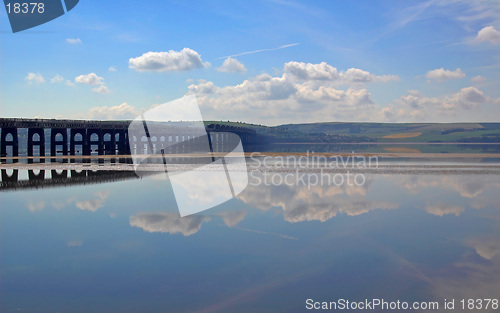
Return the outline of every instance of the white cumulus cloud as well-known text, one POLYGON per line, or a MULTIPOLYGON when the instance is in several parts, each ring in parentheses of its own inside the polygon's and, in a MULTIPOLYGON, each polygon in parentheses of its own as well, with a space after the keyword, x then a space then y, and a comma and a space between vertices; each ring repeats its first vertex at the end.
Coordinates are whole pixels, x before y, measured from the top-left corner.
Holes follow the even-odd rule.
POLYGON ((435 97, 427 97, 417 91, 409 91, 407 95, 402 96, 396 100, 392 104, 381 109, 379 119, 401 122, 404 121, 449 121, 456 120, 458 115, 461 119, 471 121, 470 119, 473 115, 477 119, 485 119, 479 115, 481 108, 486 105, 490 106, 494 109, 496 103, 500 103, 500 98, 493 98, 485 96, 483 91, 473 86, 463 88, 458 92, 454 94, 435 97))
MULTIPOLYGON (((247 122, 272 124, 293 123, 300 119, 303 122, 358 121, 428 122, 449 122, 458 120, 470 122, 485 121, 493 121, 496 112, 500 113, 500 98, 493 98, 486 95, 476 86, 465 87, 454 93, 428 97, 416 90, 410 90, 407 94, 388 103, 375 103, 369 90, 364 84, 392 82, 400 79, 395 75, 377 75, 361 69, 352 68, 345 71, 340 71, 325 62, 316 64, 296 62, 289 62, 284 64, 283 70, 278 74, 273 75, 265 73, 247 79, 236 85, 220 86, 211 81, 202 80, 194 81, 189 79, 188 95, 196 95, 203 113, 208 119, 240 120, 243 115, 247 122)), ((429 77, 438 80, 466 77, 458 67, 455 71, 439 69, 428 72, 429 77)))
POLYGON ((486 81, 486 78, 480 75, 476 75, 478 76, 475 76, 471 78, 471 82, 476 83, 478 83, 486 81))
POLYGON ((426 73, 426 77, 427 79, 431 79, 439 82, 443 82, 450 79, 461 79, 466 77, 465 73, 462 72, 460 68, 458 68, 454 71, 446 70, 443 68, 438 68, 440 69, 435 69, 430 71, 426 73))
POLYGON ((398 81, 399 77, 395 75, 385 75, 379 76, 360 69, 355 68, 351 68, 341 74, 341 76, 346 83, 360 83, 377 82, 381 82, 398 81))
POLYGON ((185 48, 180 51, 171 50, 167 52, 148 52, 138 57, 129 59, 129 67, 138 71, 186 71, 198 68, 209 67, 210 63, 202 61, 201 56, 195 51, 189 48, 185 48))
POLYGON ((110 92, 108 88, 104 85, 103 85, 90 89, 93 90, 91 91, 95 93, 108 94, 110 92))
POLYGON ((247 70, 245 66, 239 61, 230 57, 229 57, 222 63, 224 64, 220 67, 216 68, 217 71, 222 72, 231 73, 242 72, 246 72, 247 70))
POLYGON ((385 75, 379 76, 363 70, 355 68, 351 68, 346 71, 339 72, 337 68, 330 65, 325 62, 317 64, 298 62, 291 61, 285 64, 284 67, 284 72, 299 80, 306 81, 327 81, 336 82, 340 84, 367 83, 374 82, 381 82, 398 81, 399 77, 395 75, 385 75))
POLYGON ((108 106, 94 107, 90 109, 87 115, 87 118, 94 119, 103 120, 126 119, 132 119, 141 113, 135 107, 125 103, 116 106, 108 106))
POLYGON ((493 26, 488 26, 483 28, 477 33, 476 40, 480 42, 489 42, 493 44, 500 44, 500 31, 496 30, 493 26))
POLYGON ((210 118, 223 119, 240 119, 243 111, 248 121, 261 123, 264 119, 269 124, 295 121, 299 118, 305 122, 311 122, 341 120, 368 120, 376 115, 374 102, 369 92, 362 84, 370 82, 385 82, 398 79, 397 76, 390 75, 378 76, 359 69, 351 69, 341 73, 334 67, 324 62, 317 64, 294 62, 289 62, 284 65, 282 76, 275 76, 265 73, 248 79, 237 85, 219 86, 210 81, 199 81, 188 86, 188 94, 195 94, 204 111, 210 118), (338 88, 347 85, 346 89, 338 88))
POLYGON ((317 64, 306 63, 300 62, 296 62, 292 61, 285 64, 284 67, 284 72, 296 77, 301 80, 335 80, 340 78, 337 68, 336 68, 324 62, 317 64))
POLYGON ((110 92, 104 82, 104 78, 97 75, 98 74, 92 73, 87 74, 78 76, 75 78, 75 82, 77 83, 94 86, 98 86, 97 87, 90 89, 95 93, 107 94, 110 92))
POLYGON ((99 77, 97 74, 93 73, 89 73, 89 74, 77 76, 75 79, 75 82, 82 84, 90 85, 94 85, 95 86, 104 84, 104 79, 103 77, 99 77))
POLYGON ((64 78, 61 76, 57 74, 57 75, 52 78, 51 79, 51 83, 59 83, 64 81, 64 78))
POLYGON ((25 78, 27 81, 37 83, 44 83, 45 81, 44 77, 40 74, 38 73, 34 73, 30 72, 25 78))

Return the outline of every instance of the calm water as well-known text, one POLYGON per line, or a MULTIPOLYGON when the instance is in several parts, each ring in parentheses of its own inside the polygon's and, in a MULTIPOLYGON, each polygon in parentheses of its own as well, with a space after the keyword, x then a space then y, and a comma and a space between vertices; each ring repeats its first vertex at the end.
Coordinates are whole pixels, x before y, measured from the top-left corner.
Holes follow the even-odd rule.
POLYGON ((265 151, 280 152, 304 152, 308 151, 321 152, 348 153, 354 151, 358 153, 393 153, 397 152, 408 153, 468 153, 472 154, 487 153, 500 153, 500 144, 496 143, 488 144, 466 144, 444 143, 443 144, 435 143, 431 144, 427 143, 384 143, 372 144, 368 143, 364 144, 313 144, 291 144, 273 144, 266 147, 265 151))
POLYGON ((306 312, 306 299, 317 301, 335 301, 341 298, 358 301, 375 298, 391 301, 438 301, 442 311, 444 299, 500 298, 500 175, 469 172, 441 176, 436 172, 416 174, 367 174, 363 185, 339 185, 263 184, 263 173, 252 173, 248 187, 238 197, 210 210, 180 219, 169 182, 158 178, 140 179, 125 175, 115 182, 111 173, 96 184, 54 185, 50 188, 29 189, 20 183, 29 176, 21 170, 16 188, 0 192, 0 312, 306 312))

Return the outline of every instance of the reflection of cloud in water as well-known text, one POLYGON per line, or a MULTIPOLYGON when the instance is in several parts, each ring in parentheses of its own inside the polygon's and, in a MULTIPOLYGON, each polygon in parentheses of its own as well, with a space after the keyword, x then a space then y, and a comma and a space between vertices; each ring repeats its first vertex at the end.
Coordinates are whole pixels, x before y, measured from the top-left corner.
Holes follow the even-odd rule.
POLYGON ((333 185, 315 186, 310 187, 301 185, 286 185, 288 184, 265 186, 267 185, 256 185, 255 182, 251 182, 244 192, 237 197, 246 203, 248 203, 261 210, 266 211, 273 207, 283 207, 292 199, 308 199, 313 193, 316 197, 323 198, 331 198, 337 195, 346 194, 350 196, 361 195, 366 195, 369 188, 373 180, 367 179, 365 184, 361 186, 352 185, 352 186, 345 185, 337 186, 333 185))
POLYGON ((476 253, 482 257, 486 259, 491 260, 495 256, 500 254, 500 241, 498 237, 488 237, 486 238, 477 238, 467 241, 467 245, 475 249, 476 253))
POLYGON ((437 202, 439 203, 431 204, 427 204, 425 208, 426 212, 433 215, 442 216, 450 214, 454 214, 454 215, 458 216, 466 210, 463 206, 456 205, 452 205, 441 202, 437 202))
POLYGON ((482 197, 475 199, 471 200, 470 207, 474 209, 483 209, 488 208, 493 209, 500 210, 500 202, 498 199, 498 193, 495 193, 493 197, 482 197))
POLYGON ((155 232, 175 234, 176 233, 180 233, 185 236, 189 236, 195 234, 200 230, 202 223, 210 221, 210 218, 202 215, 193 215, 181 218, 178 213, 156 212, 143 212, 130 217, 129 222, 131 226, 140 228, 147 232, 155 232))
POLYGON ((391 180, 408 190, 411 194, 416 194, 420 192, 424 189, 437 187, 441 189, 454 191, 458 193, 463 197, 468 198, 474 198, 483 193, 484 190, 489 187, 500 187, 500 184, 497 178, 493 177, 493 180, 489 181, 492 177, 483 175, 479 176, 451 175, 453 176, 419 175, 405 176, 391 177, 391 180))
POLYGON ((389 176, 389 179, 402 187, 412 194, 420 193, 422 189, 439 186, 438 180, 442 177, 432 177, 416 175, 405 175, 399 177, 389 176))
POLYGON ((101 191, 94 193, 95 199, 86 200, 82 201, 79 201, 75 203, 76 207, 82 210, 86 210, 94 212, 103 207, 107 198, 109 197, 110 192, 108 191, 101 191))
MULTIPOLYGON (((444 177, 435 175, 413 175, 411 176, 390 176, 389 178, 393 183, 401 186, 411 194, 417 194, 425 192, 425 189, 434 190, 446 190, 458 193, 462 197, 468 199, 470 208, 477 209, 495 209, 500 210, 500 203, 498 200, 498 191, 500 188, 500 182, 497 175, 453 175, 444 177)), ((440 202, 436 204, 428 204, 425 208, 428 213, 440 216, 451 214, 458 216, 465 211, 465 207, 460 205, 451 205, 440 202)))
POLYGON ((74 198, 69 198, 65 200, 54 200, 51 202, 52 206, 53 207, 57 210, 60 210, 68 205, 69 205, 75 202, 77 200, 74 198))
POLYGON ((350 199, 342 198, 340 199, 336 199, 334 204, 333 202, 327 200, 317 201, 314 200, 310 201, 292 201, 283 207, 285 220, 293 223, 297 222, 318 220, 323 222, 335 216, 340 213, 343 213, 352 216, 360 215, 376 209, 396 209, 400 206, 395 203, 377 201, 359 200, 353 201, 350 199))
POLYGON ((246 211, 227 211, 217 214, 217 215, 222 218, 224 222, 228 227, 232 227, 236 225, 242 221, 246 216, 246 211))
POLYGON ((459 184, 451 184, 449 185, 454 186, 457 191, 464 197, 470 198, 474 198, 476 197, 483 192, 483 190, 486 186, 486 184, 482 181, 466 181, 459 184))
POLYGON ((281 238, 294 240, 298 240, 298 238, 296 237, 291 236, 283 234, 263 231, 251 229, 239 227, 236 227, 234 228, 242 231, 260 234, 265 235, 269 235, 276 236, 281 238))
POLYGON ((30 212, 35 212, 42 211, 45 206, 45 202, 43 201, 30 201, 27 205, 28 208, 30 212))
MULTIPOLYGON (((188 236, 195 234, 200 230, 203 223, 211 221, 211 217, 198 214, 182 217, 178 213, 156 212, 142 212, 132 216, 131 215, 129 222, 131 226, 140 228, 147 232, 156 232, 174 234, 179 233, 188 236)), ((233 227, 240 223, 246 216, 246 211, 227 211, 216 214, 216 216, 221 217, 227 227, 233 227)))
POLYGON ((383 201, 372 201, 361 198, 357 198, 357 196, 366 194, 370 184, 367 180, 367 184, 360 186, 350 186, 346 185, 338 186, 315 186, 308 188, 307 186, 287 185, 270 186, 260 185, 261 186, 249 185, 247 188, 238 198, 244 202, 265 211, 273 207, 280 207, 283 211, 284 219, 293 223, 297 222, 318 220, 323 222, 341 213, 353 216, 362 214, 377 209, 395 209, 399 207, 398 203, 394 203, 383 201), (335 197, 343 194, 349 195, 351 197, 335 197))
POLYGON ((82 246, 83 242, 83 241, 78 240, 75 240, 67 242, 67 246, 70 247, 78 247, 82 246))
MULTIPOLYGON (((500 257, 496 257, 481 263, 463 260, 460 260, 454 264, 447 266, 437 277, 433 277, 431 288, 435 299, 455 298, 455 307, 460 306, 459 299, 498 299, 498 290, 500 290, 500 257)), ((489 309, 476 310, 478 312, 498 312, 498 310, 492 309, 491 303, 489 309)))
MULTIPOLYGON (((65 199, 55 199, 48 201, 55 210, 60 210, 67 206, 74 204, 78 209, 94 212, 103 207, 106 201, 109 196, 110 192, 102 190, 92 194, 93 199, 77 201, 76 197, 72 197, 65 199)), ((46 202, 42 200, 36 201, 31 200, 27 205, 28 209, 32 212, 42 211, 46 207, 46 202)))

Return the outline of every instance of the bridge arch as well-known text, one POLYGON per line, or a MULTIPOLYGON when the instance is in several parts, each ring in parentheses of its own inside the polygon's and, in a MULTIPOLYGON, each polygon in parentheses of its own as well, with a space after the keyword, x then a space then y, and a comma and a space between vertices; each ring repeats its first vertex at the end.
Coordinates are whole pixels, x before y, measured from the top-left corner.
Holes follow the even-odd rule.
POLYGON ((103 153, 106 155, 116 155, 116 143, 115 130, 113 129, 104 129, 103 131, 102 129, 103 153))
POLYGON ((87 148, 86 155, 91 155, 93 151, 97 151, 98 156, 103 154, 104 143, 101 129, 87 129, 87 148))
POLYGON ((45 176, 45 170, 29 170, 28 173, 28 178, 30 181, 35 180, 44 180, 45 176))
POLYGON ((14 183, 18 181, 18 170, 16 169, 8 170, 2 169, 1 172, 2 182, 5 183, 9 182, 10 183, 14 183), (12 172, 10 175, 9 173, 11 170, 12 172))
MULTIPOLYGON (((35 147, 37 147, 38 153, 40 157, 45 156, 45 133, 43 128, 29 128, 28 131, 28 148, 27 146, 28 157, 35 157, 35 147)), ((34 162, 34 159, 28 158, 28 163, 34 162)), ((43 163, 46 159, 39 158, 39 162, 43 163)))
MULTIPOLYGON (((78 155, 76 154, 86 155, 88 152, 88 144, 86 136, 86 129, 80 128, 71 128, 70 133, 70 155, 78 155)), ((71 162, 76 162, 76 160, 72 158, 71 162)))
MULTIPOLYGON (((51 156, 57 156, 60 152, 63 156, 67 155, 68 151, 68 133, 67 128, 53 128, 50 130, 51 136, 50 134, 51 156)), ((65 159, 63 159, 63 163, 64 162, 68 161, 65 159)), ((54 158, 53 161, 55 161, 54 158)))
MULTIPOLYGON (((19 143, 17 130, 16 126, 11 128, 9 127, 7 128, 2 128, 1 136, 0 155, 3 156, 8 156, 17 157, 18 155, 19 149, 18 145, 19 143)), ((14 159, 13 162, 17 162, 17 159, 14 159)))

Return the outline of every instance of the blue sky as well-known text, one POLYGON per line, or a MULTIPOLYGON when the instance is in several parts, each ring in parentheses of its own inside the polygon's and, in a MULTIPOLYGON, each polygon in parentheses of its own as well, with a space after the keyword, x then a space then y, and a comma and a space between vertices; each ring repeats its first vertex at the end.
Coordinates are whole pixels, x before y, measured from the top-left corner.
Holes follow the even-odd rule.
POLYGON ((206 1, 110 1, 82 0, 75 8, 60 18, 27 31, 12 34, 5 10, 0 10, 0 116, 5 117, 88 118, 93 119, 131 118, 154 105, 195 93, 205 119, 232 120, 266 124, 335 121, 416 122, 461 122, 500 121, 500 3, 496 1, 441 0, 429 1, 206 1))

